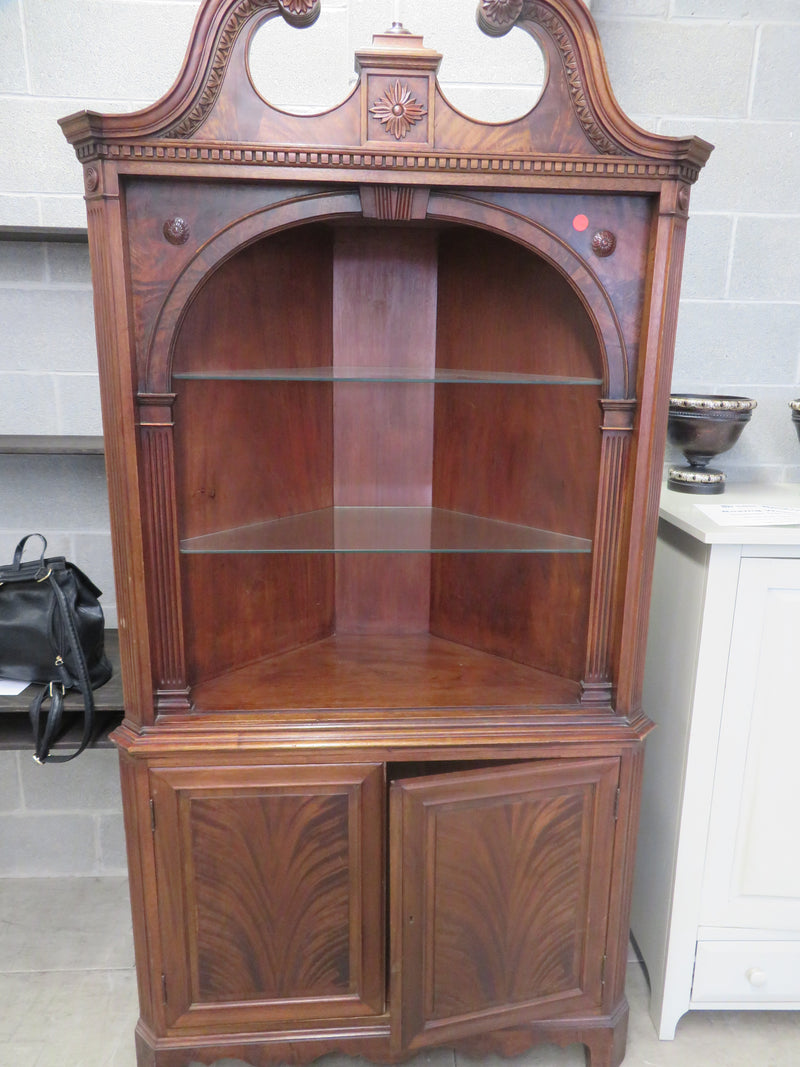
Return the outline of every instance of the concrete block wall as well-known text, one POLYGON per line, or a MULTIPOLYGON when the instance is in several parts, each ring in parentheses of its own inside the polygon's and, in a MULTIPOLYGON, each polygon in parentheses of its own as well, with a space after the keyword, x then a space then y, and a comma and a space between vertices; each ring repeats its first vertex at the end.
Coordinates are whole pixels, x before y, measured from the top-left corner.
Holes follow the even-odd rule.
POLYGON ((27 751, 0 751, 0 877, 57 877, 125 874, 127 869, 117 760, 113 750, 86 750, 78 759, 63 765, 36 765, 27 751))
MULTIPOLYGON (((753 395, 760 405, 740 442, 722 464, 731 479, 800 480, 800 452, 786 403, 800 394, 800 206, 800 6, 796 0, 593 0, 613 87, 623 108, 643 127, 667 134, 698 133, 718 146, 693 193, 673 389, 753 395)), ((101 432, 81 172, 55 120, 83 107, 101 111, 127 111, 149 104, 167 89, 179 71, 199 0, 8 0, 0 5, 0 321, 0 434, 93 434, 101 432)), ((104 749, 63 767, 37 768, 24 753, 0 752, 0 876, 116 873, 124 869, 115 754, 104 749)), ((115 622, 108 516, 101 457, 0 456, 0 559, 8 559, 20 535, 37 529, 49 536, 51 552, 70 556, 103 587, 108 622, 115 622)), ((519 32, 491 41, 474 28, 474 0, 399 0, 402 22, 446 55, 440 79, 453 104, 481 119, 503 120, 525 111, 539 91, 544 71, 532 40, 519 32)), ((392 22, 396 0, 323 0, 323 15, 315 26, 301 33, 272 22, 256 39, 252 58, 257 85, 274 103, 300 111, 317 110, 342 100, 354 80, 352 54, 392 22)))
MULTIPOLYGON (((721 392, 752 396, 759 405, 737 446, 718 461, 731 481, 747 480, 800 482, 800 447, 789 416, 788 401, 800 396, 800 269, 797 251, 800 234, 800 43, 800 5, 794 0, 594 0, 592 9, 601 32, 612 85, 622 107, 640 126, 669 135, 698 134, 717 146, 692 195, 673 381, 673 391, 721 392)), ((669 449, 668 460, 682 461, 680 454, 669 449)))

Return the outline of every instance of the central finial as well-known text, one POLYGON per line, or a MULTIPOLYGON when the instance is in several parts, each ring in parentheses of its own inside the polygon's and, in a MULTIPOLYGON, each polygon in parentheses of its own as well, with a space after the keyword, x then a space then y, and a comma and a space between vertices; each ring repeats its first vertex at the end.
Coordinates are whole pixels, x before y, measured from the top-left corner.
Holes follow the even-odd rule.
POLYGON ((411 31, 406 30, 402 24, 401 11, 401 0, 393 0, 392 11, 392 21, 390 29, 385 32, 396 35, 403 34, 407 34, 411 31))

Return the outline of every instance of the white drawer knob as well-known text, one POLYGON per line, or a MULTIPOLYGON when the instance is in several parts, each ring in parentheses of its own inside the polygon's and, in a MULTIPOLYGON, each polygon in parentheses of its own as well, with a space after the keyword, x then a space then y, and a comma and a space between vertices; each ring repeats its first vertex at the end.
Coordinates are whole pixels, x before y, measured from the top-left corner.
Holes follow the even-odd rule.
POLYGON ((751 985, 758 988, 765 986, 768 980, 767 973, 763 970, 757 967, 751 967, 745 972, 745 976, 751 985))

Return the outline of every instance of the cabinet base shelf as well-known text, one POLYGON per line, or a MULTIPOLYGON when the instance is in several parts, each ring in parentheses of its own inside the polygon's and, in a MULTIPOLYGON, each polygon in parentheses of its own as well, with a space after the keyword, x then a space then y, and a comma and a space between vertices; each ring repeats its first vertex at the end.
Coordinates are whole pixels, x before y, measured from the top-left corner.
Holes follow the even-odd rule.
POLYGON ((576 707, 580 704, 580 683, 428 634, 396 636, 339 635, 260 661, 192 687, 192 705, 195 712, 212 713, 224 711, 253 712, 314 710, 323 711, 425 709, 453 708, 576 707))

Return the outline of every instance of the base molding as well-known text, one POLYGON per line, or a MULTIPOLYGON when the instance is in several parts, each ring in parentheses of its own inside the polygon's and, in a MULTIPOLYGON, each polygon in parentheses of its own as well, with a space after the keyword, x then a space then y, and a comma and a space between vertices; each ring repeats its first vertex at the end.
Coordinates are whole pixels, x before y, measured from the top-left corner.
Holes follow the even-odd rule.
MULTIPOLYGON (((189 1062, 195 1067, 213 1067, 220 1060, 237 1060, 250 1067, 275 1067, 280 1064, 304 1065, 330 1053, 359 1057, 373 1063, 383 1064, 400 1063, 418 1054, 419 1048, 396 1052, 391 1043, 389 1026, 298 1031, 276 1031, 254 1034, 218 1034, 197 1036, 158 1038, 141 1019, 136 1029, 137 1067, 186 1067, 189 1062)), ((584 1044, 587 1067, 619 1067, 625 1055, 629 1006, 624 997, 610 1015, 545 1020, 445 1042, 442 1046, 474 1056, 499 1055, 506 1057, 518 1056, 537 1045, 552 1044, 562 1047, 572 1044, 584 1044)))

